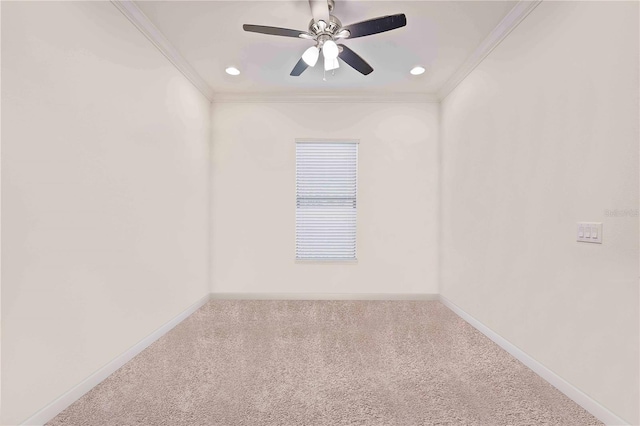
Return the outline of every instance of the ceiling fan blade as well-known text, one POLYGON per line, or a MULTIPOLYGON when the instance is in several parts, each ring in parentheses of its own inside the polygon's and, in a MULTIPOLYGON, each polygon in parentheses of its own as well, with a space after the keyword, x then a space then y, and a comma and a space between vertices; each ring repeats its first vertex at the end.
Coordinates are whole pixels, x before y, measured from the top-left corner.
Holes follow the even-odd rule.
POLYGON ((308 66, 305 61, 301 58, 296 64, 290 74, 292 76, 300 76, 308 67, 308 66))
POLYGON ((352 24, 342 28, 349 31, 351 36, 347 37, 351 39, 353 38, 366 36, 393 30, 402 27, 406 25, 406 16, 403 14, 397 14, 377 18, 352 24))
POLYGON ((315 22, 317 22, 321 20, 328 24, 330 22, 328 0, 309 0, 310 9, 315 22))
POLYGON ((366 61, 352 50, 342 44, 337 45, 342 48, 342 51, 340 52, 338 57, 346 63, 357 71, 364 75, 368 75, 374 70, 366 61))
POLYGON ((307 31, 302 31, 290 29, 275 27, 248 24, 244 24, 243 27, 244 31, 279 36, 283 36, 290 37, 301 38, 301 35, 308 35, 307 31))

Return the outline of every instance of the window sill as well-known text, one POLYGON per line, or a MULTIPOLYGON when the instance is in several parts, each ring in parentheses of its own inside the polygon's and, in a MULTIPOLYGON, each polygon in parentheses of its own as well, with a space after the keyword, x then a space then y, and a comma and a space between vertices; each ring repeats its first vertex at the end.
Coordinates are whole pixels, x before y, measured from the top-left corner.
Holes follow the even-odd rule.
POLYGON ((344 264, 350 265, 354 265, 358 263, 358 259, 343 259, 345 260, 337 259, 326 259, 328 260, 320 259, 294 259, 295 264, 321 264, 346 265, 344 264))

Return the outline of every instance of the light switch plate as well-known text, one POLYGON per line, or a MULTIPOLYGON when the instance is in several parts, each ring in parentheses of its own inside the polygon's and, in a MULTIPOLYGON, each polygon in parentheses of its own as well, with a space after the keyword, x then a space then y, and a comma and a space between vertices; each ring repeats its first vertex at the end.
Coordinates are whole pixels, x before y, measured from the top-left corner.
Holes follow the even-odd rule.
POLYGON ((582 242, 602 244, 602 234, 603 224, 600 222, 577 222, 577 241, 582 242))

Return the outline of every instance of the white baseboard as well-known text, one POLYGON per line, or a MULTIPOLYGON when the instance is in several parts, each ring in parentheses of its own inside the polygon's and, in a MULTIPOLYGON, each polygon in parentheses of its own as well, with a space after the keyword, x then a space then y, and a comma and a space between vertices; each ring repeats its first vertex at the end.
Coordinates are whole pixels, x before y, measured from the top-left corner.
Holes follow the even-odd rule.
POLYGON ((211 293, 211 300, 309 300, 439 300, 438 294, 404 293, 211 293))
POLYGON ((137 355, 162 336, 205 304, 210 300, 210 296, 207 294, 178 315, 169 321, 97 371, 33 415, 22 423, 24 425, 42 425, 49 421, 63 411, 69 406, 137 355))
POLYGON ((436 294, 386 293, 359 294, 354 293, 212 293, 203 297, 188 308, 80 383, 46 406, 21 424, 26 425, 42 425, 49 421, 122 366, 205 304, 211 299, 226 300, 439 300, 446 306, 463 319, 582 407, 607 425, 629 425, 625 421, 569 383, 467 313, 445 297, 436 294))
POLYGON ((440 296, 440 301, 455 313, 479 331, 513 356, 587 411, 607 425, 627 425, 629 424, 609 410, 574 386, 569 383, 552 371, 498 334, 463 310, 445 297, 440 296))
POLYGON ((409 293, 389 294, 380 293, 372 294, 366 294, 338 293, 334 294, 326 293, 313 294, 307 293, 212 293, 203 297, 181 313, 146 337, 90 376, 24 421, 21 425, 42 425, 48 422, 121 367, 174 327, 193 313, 211 299, 238 300, 438 300, 438 294, 413 294, 409 293))

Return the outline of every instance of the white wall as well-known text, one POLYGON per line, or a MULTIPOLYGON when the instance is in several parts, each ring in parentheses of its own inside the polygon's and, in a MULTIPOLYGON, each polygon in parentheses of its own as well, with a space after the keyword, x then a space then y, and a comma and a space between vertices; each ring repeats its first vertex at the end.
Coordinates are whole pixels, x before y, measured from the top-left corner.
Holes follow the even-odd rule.
POLYGON ((638 338, 639 334, 638 279, 638 222, 634 214, 623 217, 607 217, 606 210, 638 210, 639 83, 638 2, 542 2, 442 103, 442 270, 441 293, 476 318, 628 422, 638 425, 638 338), (575 242, 577 221, 604 221, 604 243, 599 246, 575 242))
POLYGON ((2 424, 17 424, 33 414, 209 292, 207 273, 208 142, 210 104, 110 2, 2 2, 2 424))
POLYGON ((438 104, 345 103, 214 103, 212 107, 212 140, 213 148, 212 183, 212 292, 228 293, 437 293, 437 174, 438 104), (295 138, 340 138, 359 139, 359 181, 357 231, 357 264, 295 262, 295 138))

